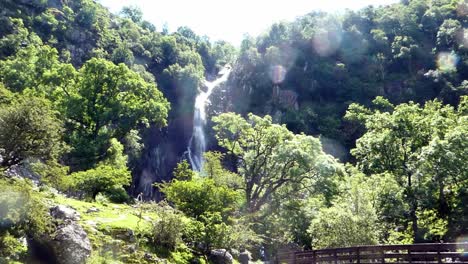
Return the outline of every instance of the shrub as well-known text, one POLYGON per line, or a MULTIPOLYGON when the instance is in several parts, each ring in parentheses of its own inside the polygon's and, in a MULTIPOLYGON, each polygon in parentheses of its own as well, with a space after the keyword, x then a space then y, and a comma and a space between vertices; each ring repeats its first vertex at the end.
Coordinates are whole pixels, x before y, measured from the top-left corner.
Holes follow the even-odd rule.
POLYGON ((170 208, 166 207, 159 211, 159 219, 154 222, 153 231, 153 235, 152 239, 154 244, 158 247, 162 247, 171 251, 175 250, 178 244, 182 242, 182 238, 183 232, 185 228, 185 224, 183 221, 183 215, 177 211, 170 208))
POLYGON ((131 197, 127 194, 126 190, 120 186, 114 186, 105 192, 105 194, 111 202, 116 203, 128 203, 131 201, 131 197))
POLYGON ((0 232, 0 263, 3 263, 3 261, 6 261, 6 263, 12 263, 9 261, 14 260, 18 260, 22 257, 24 256, 27 251, 27 247, 21 243, 21 241, 17 238, 13 236, 8 232, 7 232, 2 235, 0 232))
POLYGON ((67 176, 69 168, 68 166, 64 166, 55 161, 50 161, 45 163, 39 162, 31 164, 31 167, 34 172, 41 176, 41 182, 45 184, 53 187, 61 191, 67 191, 70 186, 71 182, 70 181, 70 177, 67 176))
POLYGON ((30 181, 25 180, 3 179, 0 172, 0 264, 6 259, 8 264, 12 260, 18 260, 24 255, 26 248, 18 239, 27 236, 35 239, 45 233, 50 232, 50 227, 51 223, 47 208, 43 203, 41 195, 32 189, 30 181))
POLYGON ((113 196, 116 198, 121 191, 123 186, 128 186, 130 182, 130 172, 125 168, 117 169, 108 165, 101 165, 97 167, 97 168, 75 173, 72 174, 73 180, 74 181, 72 189, 77 192, 84 192, 84 194, 94 199, 98 193, 102 192, 108 195, 113 196))

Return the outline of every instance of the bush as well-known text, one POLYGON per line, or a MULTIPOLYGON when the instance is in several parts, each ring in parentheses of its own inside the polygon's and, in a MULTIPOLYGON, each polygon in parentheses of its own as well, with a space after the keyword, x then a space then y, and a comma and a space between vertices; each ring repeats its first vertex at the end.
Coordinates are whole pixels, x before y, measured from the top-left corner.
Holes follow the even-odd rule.
POLYGON ((56 118, 56 112, 52 110, 51 104, 47 99, 36 97, 26 96, 20 100, 16 101, 11 105, 0 108, 0 149, 3 149, 2 159, 0 166, 9 167, 19 164, 27 158, 35 158, 43 160, 55 160, 67 149, 63 141, 61 132, 63 131, 62 122, 56 118))
POLYGON ((159 219, 154 222, 153 231, 153 235, 152 239, 155 246, 160 247, 167 249, 171 251, 175 250, 178 244, 182 242, 182 236, 185 228, 185 224, 183 221, 184 216, 177 211, 171 208, 166 207, 159 211, 159 219))
POLYGON ((114 186, 105 192, 105 194, 111 202, 116 203, 129 203, 131 200, 131 198, 127 193, 125 189, 119 186, 114 186))
POLYGON ((188 250, 187 248, 183 248, 171 253, 171 255, 170 257, 172 262, 176 264, 195 263, 204 263, 196 259, 195 260, 193 253, 188 250))
POLYGON ((241 193, 226 186, 217 186, 213 179, 201 178, 195 178, 189 181, 183 181, 175 180, 168 184, 162 185, 162 191, 166 196, 168 201, 174 203, 177 209, 182 211, 188 216, 197 218, 206 213, 211 213, 220 212, 224 219, 236 209, 241 198, 241 193))
POLYGON ((119 197, 122 198, 121 193, 122 195, 123 186, 128 186, 130 183, 130 172, 125 168, 117 169, 108 165, 101 165, 96 168, 85 171, 74 173, 70 176, 73 178, 73 184, 72 189, 77 192, 84 192, 85 195, 95 199, 98 193, 102 192, 115 198, 119 197))
POLYGON ((21 243, 21 241, 13 236, 8 233, 10 232, 6 232, 6 233, 2 235, 0 233, 0 263, 2 263, 6 260, 6 263, 10 263, 11 260, 18 260, 23 257, 26 253, 27 251, 27 247, 21 243))
POLYGON ((36 238, 50 231, 51 221, 47 208, 43 203, 41 195, 33 190, 30 182, 26 180, 2 179, 2 175, 0 172, 0 263, 12 263, 11 260, 21 260, 26 252, 26 248, 19 239, 25 237, 36 238))
POLYGON ((34 173, 36 173, 41 176, 41 182, 45 184, 53 187, 63 192, 68 190, 71 184, 70 179, 67 175, 69 170, 69 166, 63 166, 55 161, 50 161, 45 163, 39 162, 30 164, 34 173))

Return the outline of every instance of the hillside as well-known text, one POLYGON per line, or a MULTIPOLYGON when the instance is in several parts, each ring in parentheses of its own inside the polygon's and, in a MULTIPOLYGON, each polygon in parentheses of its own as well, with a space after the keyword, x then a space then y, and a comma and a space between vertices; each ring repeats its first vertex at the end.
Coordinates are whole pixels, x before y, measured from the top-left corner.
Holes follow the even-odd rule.
POLYGON ((0 0, 0 263, 230 263, 275 260, 279 251, 381 244, 400 244, 465 241, 468 230, 468 169, 468 4, 462 0, 405 0, 389 6, 367 8, 335 14, 312 12, 288 22, 275 23, 260 36, 246 36, 239 47, 197 35, 188 27, 181 27, 175 32, 157 28, 143 18, 143 11, 135 7, 126 7, 118 14, 113 14, 94 0, 0 0))

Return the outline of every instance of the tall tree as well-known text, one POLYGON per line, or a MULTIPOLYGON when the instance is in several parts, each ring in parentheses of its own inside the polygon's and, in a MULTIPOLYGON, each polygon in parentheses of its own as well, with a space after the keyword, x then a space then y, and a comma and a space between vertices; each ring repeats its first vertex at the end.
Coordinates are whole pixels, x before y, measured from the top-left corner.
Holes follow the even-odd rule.
MULTIPOLYGON (((405 200, 409 208, 409 215, 414 242, 421 241, 423 234, 419 230, 417 213, 423 205, 421 199, 422 191, 428 186, 424 186, 423 177, 430 177, 442 184, 450 174, 430 173, 421 175, 420 163, 430 145, 431 140, 438 138, 445 138, 461 119, 457 119, 457 112, 450 106, 443 106, 439 101, 428 102, 423 108, 414 103, 402 104, 395 107, 383 98, 375 98, 374 103, 378 109, 371 110, 356 104, 351 105, 346 115, 348 119, 364 122, 367 131, 356 143, 356 148, 351 151, 358 161, 357 166, 367 174, 388 172, 396 177, 396 181, 405 189, 405 200), (443 181, 436 179, 441 176, 445 177, 443 181)), ((455 152, 461 146, 452 146, 455 152)), ((439 199, 444 200, 443 194, 439 199)))
POLYGON ((218 143, 223 147, 239 161, 237 165, 239 173, 244 178, 244 187, 247 204, 249 212, 255 212, 268 202, 272 195, 281 188, 288 185, 296 185, 301 186, 306 183, 308 179, 320 178, 322 172, 319 168, 330 164, 326 164, 327 157, 322 151, 320 141, 316 138, 302 134, 296 135, 291 132, 284 126, 273 124, 270 116, 261 117, 251 114, 245 119, 239 115, 231 113, 226 113, 213 118, 218 143))
POLYGON ((111 62, 101 59, 92 59, 86 63, 79 72, 76 88, 69 93, 70 97, 67 103, 68 128, 71 132, 69 139, 74 148, 73 154, 75 158, 89 160, 91 165, 103 157, 107 148, 109 139, 114 137, 121 140, 133 129, 139 125, 148 125, 152 123, 158 125, 165 125, 169 108, 169 104, 154 84, 146 82, 136 73, 123 64, 116 65, 111 62))

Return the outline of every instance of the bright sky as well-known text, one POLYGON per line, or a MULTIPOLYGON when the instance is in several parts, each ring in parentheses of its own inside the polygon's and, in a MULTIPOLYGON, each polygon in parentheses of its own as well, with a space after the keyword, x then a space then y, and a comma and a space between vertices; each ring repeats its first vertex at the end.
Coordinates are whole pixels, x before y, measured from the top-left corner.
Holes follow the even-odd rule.
POLYGON ((97 0, 116 14, 125 6, 139 6, 144 14, 144 19, 152 22, 160 31, 165 23, 169 26, 169 31, 174 31, 180 26, 188 26, 199 35, 207 35, 213 40, 223 39, 235 45, 239 45, 245 33, 255 36, 267 29, 272 23, 284 20, 289 21, 298 16, 306 14, 314 10, 319 10, 333 12, 338 12, 347 8, 356 10, 369 5, 379 6, 399 2, 399 0, 281 0, 208 0, 97 0))

